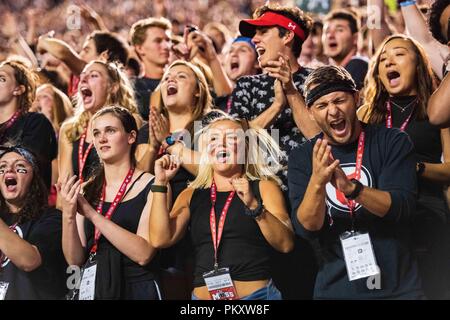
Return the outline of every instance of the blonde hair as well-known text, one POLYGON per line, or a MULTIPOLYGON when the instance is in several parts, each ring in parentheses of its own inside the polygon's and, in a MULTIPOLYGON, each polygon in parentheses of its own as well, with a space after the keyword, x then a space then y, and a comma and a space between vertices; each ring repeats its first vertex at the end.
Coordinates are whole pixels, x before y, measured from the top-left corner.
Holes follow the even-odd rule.
POLYGON ((58 132, 61 125, 65 120, 73 115, 73 107, 71 102, 67 95, 57 88, 51 84, 47 83, 42 85, 37 88, 37 92, 41 90, 50 89, 52 93, 53 101, 51 122, 57 132, 58 132))
MULTIPOLYGON (((130 113, 135 114, 137 109, 137 105, 135 100, 133 88, 129 80, 121 67, 116 62, 105 62, 100 60, 96 60, 89 63, 84 69, 95 63, 102 65, 106 69, 111 84, 118 84, 118 90, 114 92, 110 91, 108 92, 106 101, 104 105, 119 105, 127 109, 130 113)), ((80 90, 79 88, 75 98, 76 103, 75 112, 75 116, 67 121, 72 125, 67 132, 67 138, 72 142, 77 141, 85 129, 91 117, 90 112, 86 111, 84 107, 80 90)))
MULTIPOLYGON (((207 112, 211 109, 212 105, 212 97, 209 90, 208 83, 205 76, 200 69, 200 68, 193 64, 182 60, 176 60, 168 67, 163 76, 162 79, 164 79, 172 68, 179 65, 185 66, 192 70, 195 76, 197 81, 198 95, 199 95, 196 99, 196 103, 192 111, 192 122, 198 120, 207 112)), ((156 90, 159 92, 159 104, 158 108, 167 118, 168 114, 168 111, 164 104, 162 97, 162 93, 160 89, 162 81, 156 90)))
MULTIPOLYGON (((223 121, 231 121, 238 124, 243 130, 246 137, 245 141, 244 168, 244 175, 249 181, 260 180, 271 180, 281 185, 281 181, 276 174, 282 167, 279 161, 281 157, 281 151, 277 142, 269 135, 265 129, 259 128, 249 128, 246 120, 237 119, 230 116, 221 111, 216 110, 213 112, 219 114, 218 118, 213 119, 209 124, 197 132, 196 136, 201 140, 214 124, 223 121), (272 160, 270 165, 268 159, 272 160), (251 144, 256 142, 256 145, 251 144)), ((195 179, 189 185, 190 188, 197 189, 203 189, 210 188, 213 178, 213 168, 208 155, 207 148, 200 146, 201 155, 198 174, 195 179)))
POLYGON ((140 45, 144 43, 146 39, 146 32, 148 28, 155 27, 160 28, 164 30, 171 30, 172 28, 171 22, 167 19, 162 17, 161 18, 151 17, 150 18, 142 19, 134 23, 131 28, 130 33, 131 45, 140 45))

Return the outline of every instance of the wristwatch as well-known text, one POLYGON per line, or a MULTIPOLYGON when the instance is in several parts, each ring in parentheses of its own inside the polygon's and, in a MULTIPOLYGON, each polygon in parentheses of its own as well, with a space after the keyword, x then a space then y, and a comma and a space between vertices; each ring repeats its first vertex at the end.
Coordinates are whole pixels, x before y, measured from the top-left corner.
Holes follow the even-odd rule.
POLYGON ((161 146, 162 148, 162 152, 165 153, 166 153, 166 150, 171 146, 175 144, 177 140, 171 135, 173 134, 169 134, 163 141, 161 146))
POLYGON ((425 170, 425 164, 422 162, 418 162, 417 165, 418 169, 417 167, 417 176, 421 176, 425 170))
POLYGON ((345 197, 349 200, 353 200, 357 198, 361 192, 363 190, 364 186, 359 180, 355 179, 351 179, 351 182, 356 186, 353 192, 348 195, 345 195, 345 197))

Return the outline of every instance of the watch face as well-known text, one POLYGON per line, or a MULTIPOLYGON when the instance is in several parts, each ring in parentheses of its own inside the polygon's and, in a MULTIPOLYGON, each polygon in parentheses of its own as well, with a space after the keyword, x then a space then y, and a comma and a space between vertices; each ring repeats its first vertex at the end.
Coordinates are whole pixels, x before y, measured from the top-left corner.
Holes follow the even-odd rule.
POLYGON ((167 144, 169 145, 173 145, 175 142, 172 137, 173 136, 168 136, 166 139, 167 144))

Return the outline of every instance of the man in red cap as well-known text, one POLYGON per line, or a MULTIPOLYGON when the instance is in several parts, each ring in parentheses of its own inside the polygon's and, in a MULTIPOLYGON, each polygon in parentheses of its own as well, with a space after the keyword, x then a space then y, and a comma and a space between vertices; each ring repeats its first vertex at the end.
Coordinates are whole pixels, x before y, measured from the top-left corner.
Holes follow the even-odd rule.
MULTIPOLYGON (((254 19, 240 21, 239 29, 242 36, 251 38, 256 48, 259 64, 264 74, 240 77, 237 82, 231 98, 230 115, 250 120, 250 125, 269 129, 274 137, 277 138, 286 158, 280 161, 284 163, 292 150, 301 144, 305 137, 309 138, 314 136, 320 132, 314 122, 310 121, 301 93, 304 81, 310 72, 310 70, 300 66, 297 60, 300 55, 302 46, 310 31, 313 23, 312 19, 296 7, 281 6, 274 4, 267 4, 257 9, 253 15, 254 19)), ((298 239, 294 252, 281 257, 276 257, 277 261, 274 272, 275 280, 285 299, 310 299, 314 279, 314 272, 312 252, 307 243, 298 239), (292 277, 293 273, 301 276, 292 277)), ((280 177, 283 182, 282 188, 287 199, 287 170, 282 170, 280 177)))
POLYGON ((232 93, 230 115, 248 119, 251 125, 263 128, 278 130, 280 146, 287 156, 293 148, 297 147, 302 141, 304 136, 308 138, 318 133, 319 129, 309 120, 301 93, 304 80, 311 71, 300 66, 297 60, 301 52, 302 44, 308 36, 312 25, 312 19, 296 7, 288 7, 269 4, 258 8, 254 14, 255 19, 241 20, 239 27, 240 31, 243 36, 251 38, 256 47, 259 64, 264 73, 259 75, 241 77, 236 84, 236 88, 232 93))

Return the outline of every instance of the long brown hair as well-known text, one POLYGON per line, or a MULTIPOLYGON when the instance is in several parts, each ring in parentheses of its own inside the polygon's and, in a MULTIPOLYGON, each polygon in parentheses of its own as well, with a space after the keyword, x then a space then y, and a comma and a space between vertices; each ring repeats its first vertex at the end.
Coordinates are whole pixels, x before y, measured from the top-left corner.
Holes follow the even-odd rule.
MULTIPOLYGON (((86 199, 91 205, 95 206, 97 205, 105 178, 104 169, 103 164, 100 162, 95 169, 93 174, 86 184, 83 189, 86 199)), ((131 113, 125 108, 118 106, 107 106, 98 111, 92 118, 93 121, 98 118, 106 114, 110 114, 119 119, 123 126, 126 133, 130 133, 135 130, 137 136, 138 129, 136 121, 131 113)), ((131 164, 134 168, 136 166, 136 162, 135 153, 137 145, 137 138, 136 141, 132 144, 129 157, 130 156, 131 164)))
POLYGON ((31 107, 34 100, 35 100, 37 76, 34 72, 30 71, 28 67, 22 62, 18 60, 9 59, 1 63, 0 62, 0 67, 7 65, 14 69, 14 77, 18 85, 22 85, 24 87, 24 91, 18 98, 18 110, 22 113, 27 113, 31 107))
POLYGON ((429 98, 435 87, 434 75, 429 61, 421 45, 416 41, 408 36, 400 35, 393 35, 386 39, 379 48, 371 60, 368 73, 366 77, 365 92, 364 91, 365 101, 365 107, 368 108, 368 122, 372 124, 377 124, 383 122, 387 111, 386 104, 389 99, 389 94, 380 79, 379 74, 380 57, 387 43, 394 39, 402 39, 410 43, 416 56, 417 63, 415 83, 417 90, 417 95, 418 107, 414 109, 415 119, 422 120, 427 118, 426 110, 429 98))

